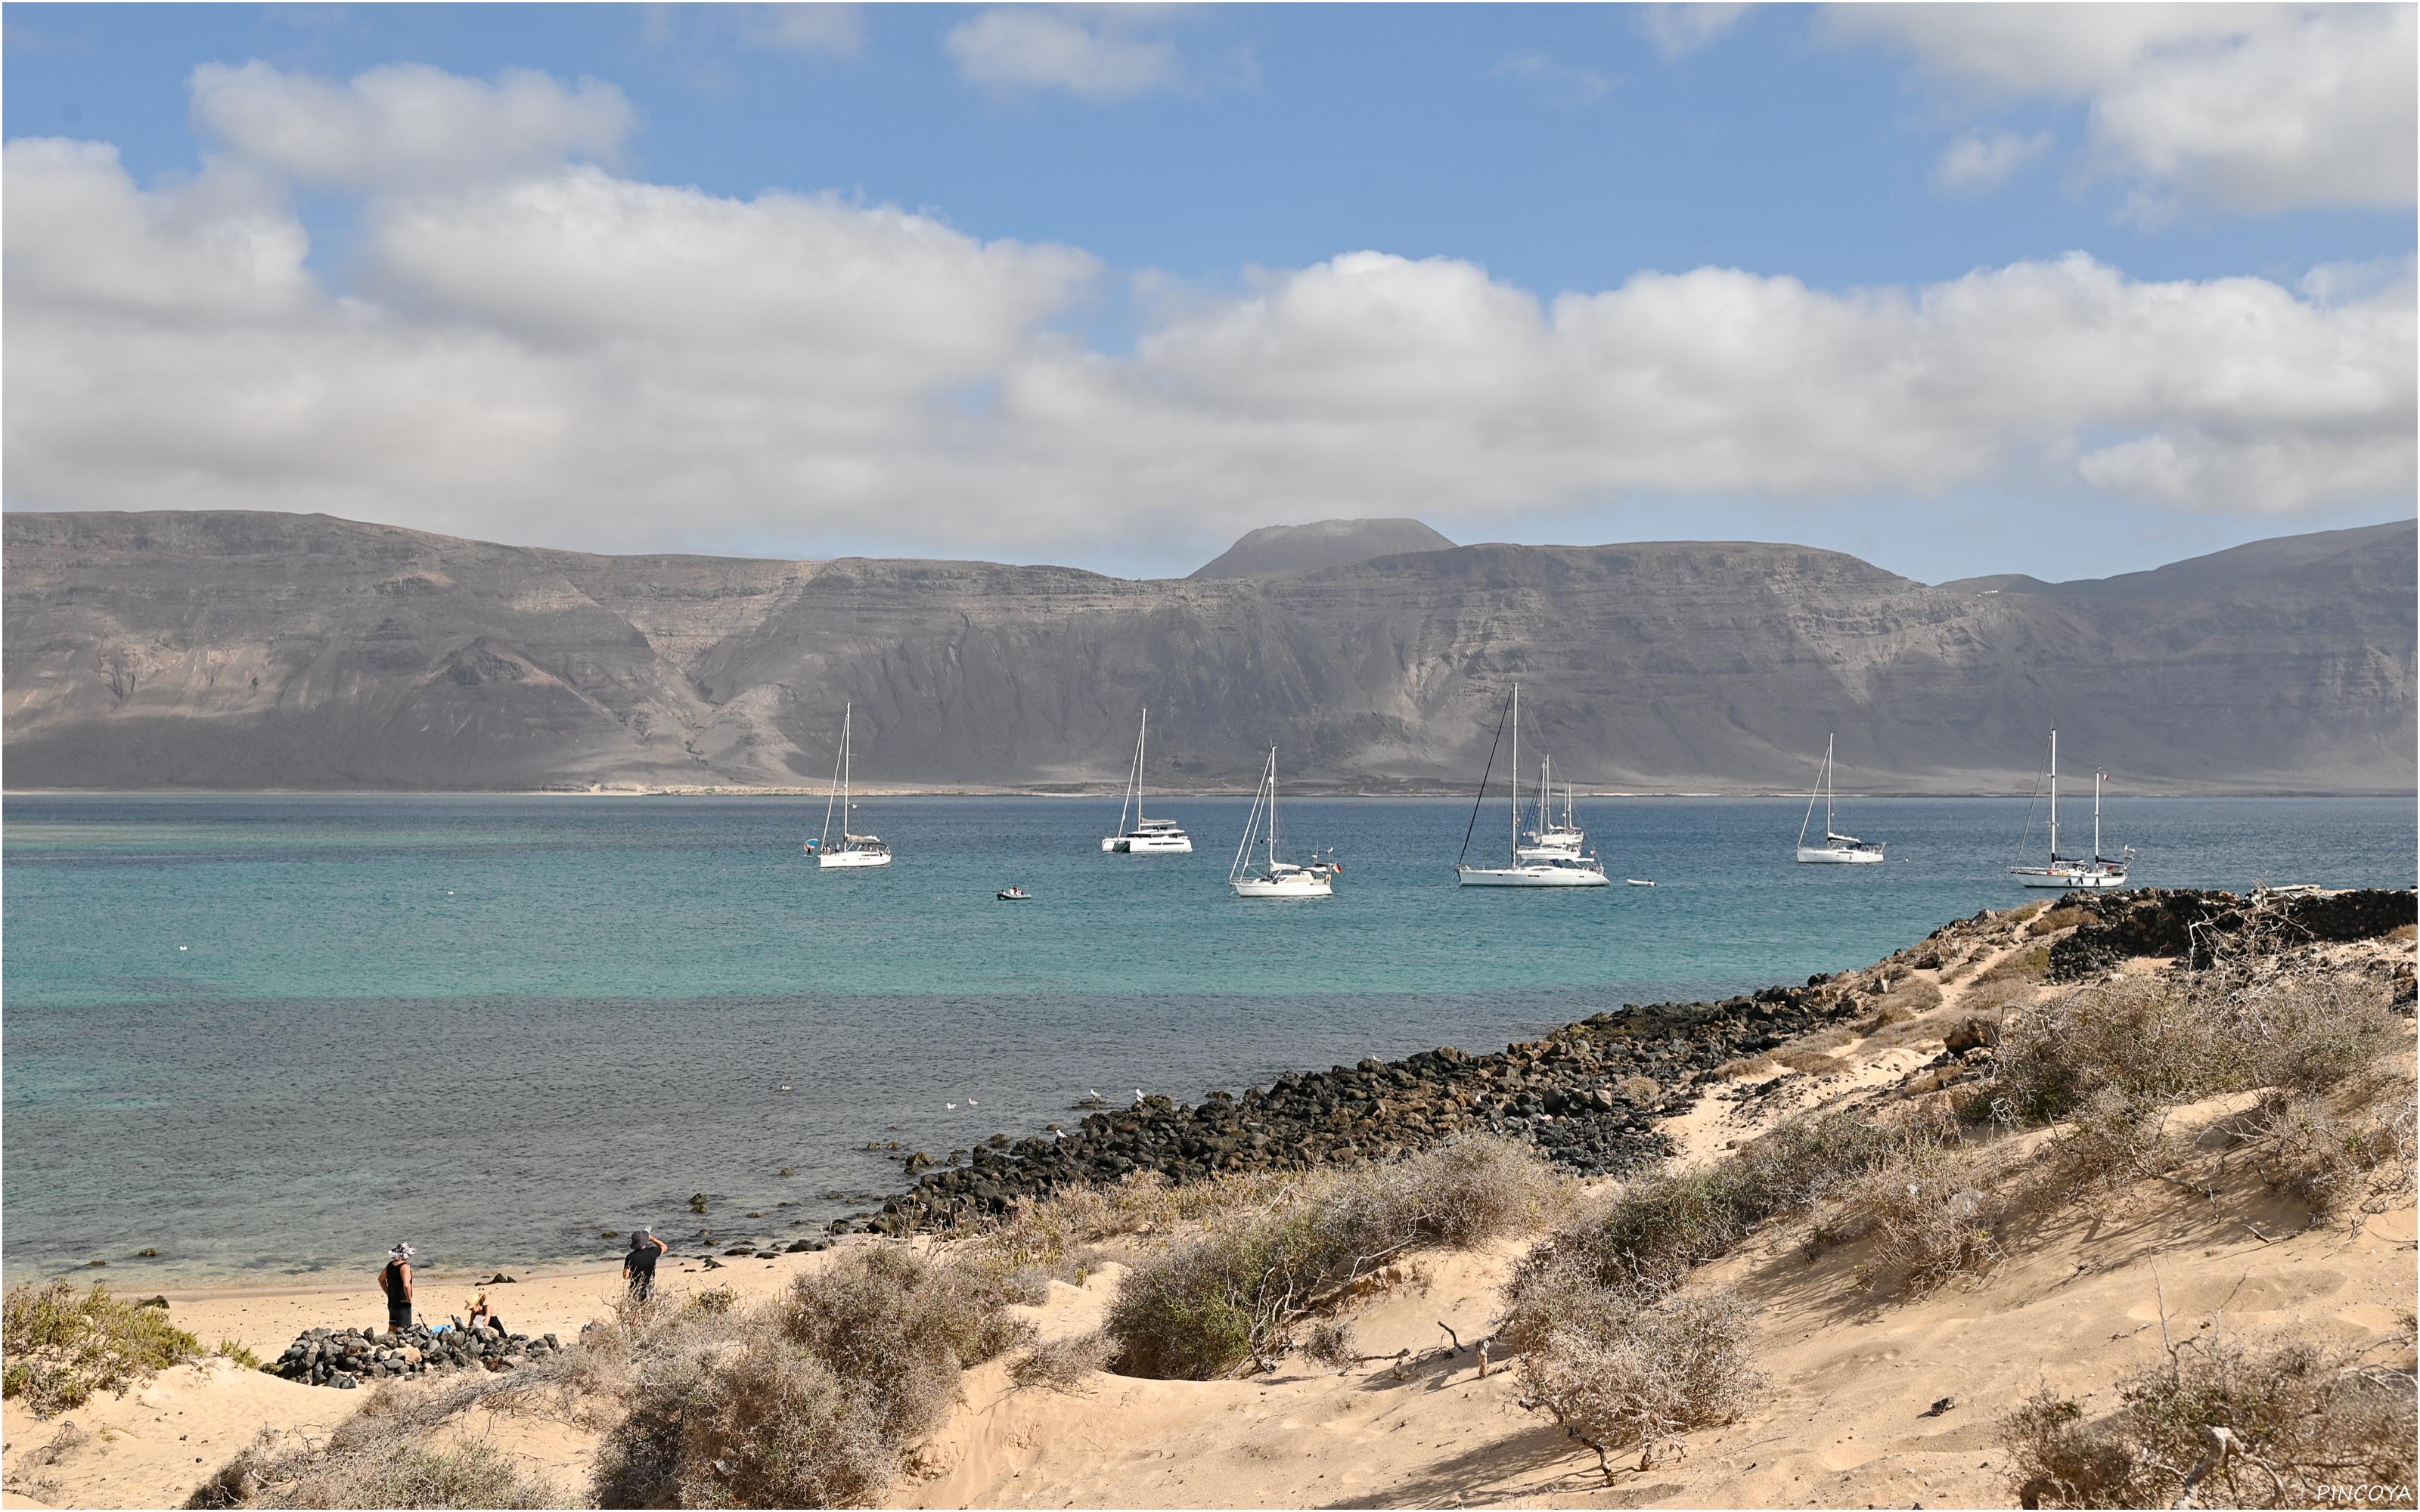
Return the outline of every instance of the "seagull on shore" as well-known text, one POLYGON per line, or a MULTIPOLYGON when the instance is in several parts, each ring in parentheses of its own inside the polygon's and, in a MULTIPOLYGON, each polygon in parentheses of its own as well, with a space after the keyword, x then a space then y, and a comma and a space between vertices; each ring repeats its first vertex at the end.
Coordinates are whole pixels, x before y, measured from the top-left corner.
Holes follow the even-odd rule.
POLYGON ((944 1107, 950 1111, 955 1111, 957 1106, 956 1103, 947 1103, 944 1107))
POLYGON ((977 1101, 971 1098, 968 1098, 968 1106, 971 1109, 979 1106, 977 1101))
POLYGON ((1140 1103, 1145 1100, 1145 1094, 1142 1089, 1139 1088, 1134 1090, 1134 1100, 1136 1103, 1140 1103))

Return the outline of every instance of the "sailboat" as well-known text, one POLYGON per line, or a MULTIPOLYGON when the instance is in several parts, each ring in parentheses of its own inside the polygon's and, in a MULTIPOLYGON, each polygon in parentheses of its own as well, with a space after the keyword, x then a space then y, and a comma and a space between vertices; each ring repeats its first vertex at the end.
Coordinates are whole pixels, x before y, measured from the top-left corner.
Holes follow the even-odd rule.
POLYGON ((1835 830, 1833 735, 1827 734, 1826 750, 1796 845, 1795 859, 1801 863, 1829 863, 1856 864, 1884 862, 1885 842, 1865 841, 1835 830), (1806 841, 1816 798, 1821 797, 1826 813, 1826 825, 1822 843, 1810 847, 1806 841))
POLYGON ((818 869, 883 867, 891 864, 893 858, 890 846, 876 835, 852 833, 850 827, 854 806, 849 801, 853 705, 845 705, 844 730, 839 748, 824 828, 820 839, 805 847, 816 856, 818 869), (838 848, 831 847, 830 839, 835 812, 841 823, 842 841, 838 848))
POLYGON ((1273 746, 1248 820, 1245 834, 1230 873, 1230 885, 1236 896, 1247 898, 1325 898, 1332 896, 1334 875, 1340 869, 1331 861, 1299 865, 1283 860, 1278 819, 1276 749, 1273 746), (1256 866, 1256 854, 1265 858, 1256 866))
MULTIPOLYGON (((2049 781, 2050 798, 2049 822, 2050 852, 2047 863, 2040 866, 2014 865, 2009 868, 2010 874, 2024 887, 2069 890, 2112 888, 2126 886, 2135 853, 2131 846, 2122 848, 2119 858, 2106 858, 2102 851, 2101 794, 2106 772, 2096 770, 2094 776, 2093 856, 2088 862, 2077 857, 2062 856, 2058 851, 2057 736, 2055 728, 2050 734, 2049 781)), ((2027 825, 2029 831, 2031 812, 2029 808, 2027 825)))
POLYGON ((1148 716, 1147 709, 1143 713, 1126 791, 1119 818, 1117 834, 1102 838, 1101 850, 1106 853, 1142 855, 1190 854, 1193 848, 1188 836, 1173 821, 1146 819, 1143 814, 1141 787, 1148 716), (1126 822, 1129 808, 1134 815, 1131 828, 1126 822))
POLYGON ((1581 855, 1585 842, 1585 832, 1576 823, 1570 787, 1566 785, 1559 817, 1550 814, 1553 793, 1550 757, 1543 758, 1537 828, 1527 833, 1528 843, 1516 846, 1514 855, 1523 861, 1551 860, 1581 855))
MULTIPOLYGON (((1575 850, 1526 857, 1521 845, 1518 741, 1518 684, 1514 685, 1509 696, 1506 717, 1499 721, 1497 738, 1499 742, 1509 722, 1512 736, 1507 864, 1502 868, 1476 867, 1466 864, 1468 846, 1485 794, 1488 772, 1483 772, 1462 856, 1455 867, 1459 886, 1530 887, 1602 887, 1609 884, 1602 861, 1575 850)), ((1533 840, 1550 827, 1544 819, 1544 800, 1542 793, 1540 832, 1533 832, 1533 840)), ((1488 770, 1492 772, 1493 747, 1488 770)))

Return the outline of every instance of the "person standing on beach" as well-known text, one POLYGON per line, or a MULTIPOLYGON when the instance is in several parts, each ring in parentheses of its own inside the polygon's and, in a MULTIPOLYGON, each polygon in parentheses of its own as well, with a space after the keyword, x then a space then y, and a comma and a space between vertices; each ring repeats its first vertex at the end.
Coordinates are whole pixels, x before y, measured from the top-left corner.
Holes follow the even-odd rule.
POLYGON ((379 1283, 387 1299, 389 1330, 395 1332, 409 1330, 412 1321, 412 1292, 413 1279, 411 1262, 413 1251, 408 1243, 399 1242, 391 1250, 388 1261, 379 1275, 379 1283))
POLYGON ((626 1256, 623 1272, 634 1299, 644 1303, 651 1295, 658 1260, 668 1249, 666 1243, 653 1235, 651 1229, 640 1228, 632 1234, 630 1250, 626 1256))

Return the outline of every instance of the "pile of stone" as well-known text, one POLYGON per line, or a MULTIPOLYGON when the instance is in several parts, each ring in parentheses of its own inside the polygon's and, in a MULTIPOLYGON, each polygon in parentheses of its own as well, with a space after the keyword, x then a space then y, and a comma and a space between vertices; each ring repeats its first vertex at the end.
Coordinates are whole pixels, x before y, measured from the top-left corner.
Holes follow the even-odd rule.
POLYGON ((416 1325, 402 1331, 382 1331, 370 1328, 314 1329, 300 1335, 277 1360, 263 1368, 282 1378, 342 1389, 355 1388, 365 1381, 475 1369, 508 1371, 551 1356, 563 1347, 552 1333, 537 1336, 506 1333, 483 1325, 467 1329, 416 1325))

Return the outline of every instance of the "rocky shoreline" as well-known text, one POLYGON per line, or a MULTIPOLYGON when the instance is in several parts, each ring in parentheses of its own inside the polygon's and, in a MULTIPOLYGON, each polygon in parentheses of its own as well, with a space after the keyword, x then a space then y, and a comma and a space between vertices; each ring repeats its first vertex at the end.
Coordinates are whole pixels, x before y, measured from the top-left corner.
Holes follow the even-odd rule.
MULTIPOLYGON (((829 1231, 901 1235, 984 1221, 1054 1188, 1118 1180, 1147 1169, 1180 1183, 1226 1172, 1388 1158, 1476 1129, 1528 1139, 1554 1162, 1585 1176, 1619 1175, 1663 1158, 1671 1147, 1655 1123, 1687 1111, 1700 1089, 1732 1065, 1823 1028, 1874 1017, 1900 993, 1902 1014, 1926 1009, 1912 973, 1963 969, 2019 939, 2021 905, 1954 920, 1873 965, 1713 1002, 1624 1005, 1493 1054, 1473 1056, 1449 1045, 1405 1057, 1283 1075, 1237 1096, 1218 1091, 1195 1105, 1150 1096, 1126 1108, 1089 1112, 1078 1127, 1013 1140, 1000 1134, 963 1164, 938 1167, 928 1153, 908 1154, 904 1169, 920 1180, 869 1217, 835 1220, 829 1231)), ((2070 980, 2131 955, 2205 955, 2211 942, 2257 923, 2299 941, 2370 938, 2414 920, 2415 894, 2409 889, 2244 897, 2211 889, 2147 889, 2056 898, 2052 908, 2075 910, 2071 932, 2047 945, 2046 976, 2070 980)))

